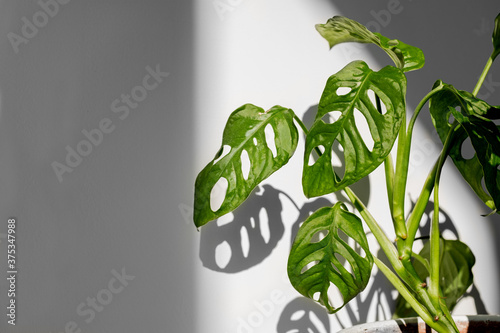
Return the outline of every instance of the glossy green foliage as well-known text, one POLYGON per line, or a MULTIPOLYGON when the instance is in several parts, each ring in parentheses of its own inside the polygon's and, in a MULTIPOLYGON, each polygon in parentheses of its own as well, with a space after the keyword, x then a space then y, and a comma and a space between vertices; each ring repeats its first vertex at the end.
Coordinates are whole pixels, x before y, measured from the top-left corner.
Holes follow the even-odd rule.
MULTIPOLYGON (((449 310, 452 311, 456 304, 472 284, 473 280, 472 268, 475 263, 475 258, 469 247, 463 243, 457 240, 447 240, 441 239, 440 250, 440 274, 441 276, 440 287, 443 293, 442 302, 445 302, 449 310)), ((395 314, 396 317, 407 317, 416 316, 415 312, 403 298, 399 297, 397 303, 395 314)), ((419 261, 415 261, 414 265, 415 269, 422 280, 425 281, 429 276, 428 268, 419 261)), ((430 257, 430 247, 428 241, 424 246, 419 255, 423 258, 428 261, 430 257)))
POLYGON ((247 104, 237 109, 230 115, 223 133, 222 147, 212 161, 201 171, 196 180, 195 186, 194 217, 195 226, 199 227, 237 208, 248 196, 257 185, 288 162, 296 148, 298 140, 298 133, 293 121, 294 115, 293 111, 284 107, 276 106, 267 111, 251 104, 247 104), (214 205, 215 197, 218 197, 218 203, 214 205))
POLYGON ((363 61, 356 61, 349 64, 336 74, 329 78, 319 104, 316 120, 310 130, 306 140, 303 175, 303 187, 305 195, 309 197, 324 195, 341 189, 356 182, 370 173, 381 164, 390 152, 397 136, 405 111, 406 78, 400 70, 391 66, 386 67, 378 72, 373 72, 363 61), (333 149, 339 144, 344 155, 337 158, 342 161, 344 169, 343 175, 338 172, 334 175, 333 149), (371 138, 363 137, 357 123, 365 119, 371 138), (378 96, 385 107, 384 113, 378 111, 374 96, 378 96), (321 156, 315 156, 317 150, 323 151, 321 156))
POLYGON ((500 110, 475 97, 468 92, 455 89, 453 86, 437 81, 433 88, 443 88, 430 99, 430 110, 433 122, 441 140, 445 142, 448 135, 453 135, 449 154, 463 177, 482 201, 493 210, 497 210, 500 204, 500 172, 498 168, 500 161, 499 148, 499 129, 492 120, 500 117, 500 110), (464 142, 469 139, 475 152, 473 158, 465 158, 462 150, 464 142), (462 126, 457 127, 456 121, 462 126))
POLYGON ((314 299, 322 304, 332 313, 338 311, 349 301, 365 288, 369 280, 373 261, 361 220, 355 215, 347 211, 343 204, 337 203, 333 208, 325 207, 320 209, 311 215, 300 227, 291 250, 288 261, 288 274, 292 284, 302 295, 314 299), (342 299, 329 299, 329 291, 331 298, 333 289, 338 287, 339 295, 334 295, 342 299), (334 303, 339 304, 335 308, 334 303))
POLYGON ((489 193, 497 211, 500 206, 500 136, 499 127, 492 121, 488 119, 474 115, 463 115, 455 109, 451 108, 452 112, 456 119, 464 129, 471 141, 473 147, 475 151, 475 155, 482 167, 485 188, 489 193))
POLYGON ((338 44, 346 42, 353 42, 374 44, 378 46, 387 53, 397 66, 405 72, 415 70, 424 66, 425 62, 425 58, 422 51, 418 48, 406 44, 398 40, 385 37, 378 33, 373 33, 364 26, 353 20, 340 16, 335 16, 327 21, 325 24, 317 24, 316 28, 321 35, 327 40, 331 48, 338 44))
POLYGON ((495 20, 493 33, 492 36, 492 41, 494 49, 493 54, 493 60, 500 52, 500 14, 498 14, 495 20))

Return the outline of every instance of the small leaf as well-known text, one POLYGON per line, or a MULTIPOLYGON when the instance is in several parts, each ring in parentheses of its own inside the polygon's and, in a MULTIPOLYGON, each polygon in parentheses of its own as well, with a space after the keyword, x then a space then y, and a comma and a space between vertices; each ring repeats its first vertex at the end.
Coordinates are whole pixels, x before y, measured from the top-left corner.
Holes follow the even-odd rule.
MULTIPOLYGON (((440 248, 440 277, 441 275, 440 287, 444 296, 443 300, 451 312, 457 303, 471 285, 473 281, 473 277, 472 268, 475 263, 475 258, 469 247, 463 243, 457 240, 447 240, 441 239, 440 248)), ((415 312, 403 298, 399 296, 397 302, 395 316, 400 317, 405 317, 416 316, 415 312)), ((417 273, 424 282, 429 275, 427 269, 420 262, 415 261, 414 266, 417 273)), ((430 245, 427 241, 419 254, 428 261, 430 257, 430 245)))
POLYGON ((455 89, 452 85, 446 84, 439 80, 434 84, 434 88, 439 87, 444 88, 432 97, 429 105, 433 123, 443 143, 454 126, 454 119, 462 125, 455 130, 451 148, 449 154, 463 177, 482 201, 495 212, 500 204, 500 191, 498 163, 499 156, 498 151, 498 127, 490 120, 499 118, 500 110, 477 98, 468 92, 455 89), (472 158, 465 158, 462 153, 462 147, 467 138, 470 139, 476 153, 472 158), (487 191, 483 187, 483 178, 487 191))
POLYGON ((425 63, 425 59, 422 51, 418 48, 404 43, 398 40, 385 37, 378 33, 373 33, 364 26, 354 20, 340 16, 335 16, 323 24, 317 24, 316 29, 328 42, 331 48, 336 45, 342 43, 347 42, 370 43, 378 46, 385 51, 394 62, 396 66, 405 72, 415 70, 423 67, 425 63))
POLYGON ((380 47, 386 51, 392 59, 398 59, 397 66, 405 72, 407 72, 419 69, 423 67, 425 63, 425 58, 423 52, 418 48, 404 43, 396 39, 391 40, 388 38, 378 33, 374 33, 379 37, 380 41, 380 47))
POLYGON ((305 296, 314 299, 315 294, 319 293, 318 301, 332 313, 340 309, 366 287, 370 277, 373 264, 373 258, 369 250, 368 244, 361 220, 355 215, 347 211, 342 203, 337 203, 333 208, 325 207, 315 212, 303 223, 298 232, 291 250, 288 261, 288 276, 295 289, 305 296), (329 297, 328 292, 332 283, 341 293, 343 304, 337 307, 332 306, 333 302, 329 297), (359 254, 339 235, 344 233, 353 240, 365 253, 365 257, 359 254), (338 258, 344 258, 351 271, 350 273, 338 258), (325 236, 319 240, 314 238, 321 232, 325 236))
POLYGON ((493 60, 500 52, 500 12, 495 19, 493 34, 492 32, 492 41, 494 49, 493 56, 493 60))
POLYGON ((230 116, 223 133, 222 146, 215 158, 199 173, 195 184, 194 219, 195 225, 199 227, 237 208, 248 196, 257 185, 288 162, 297 147, 298 135, 293 119, 294 115, 292 110, 277 105, 267 111, 251 104, 247 104, 235 110, 230 116), (218 204, 213 203, 215 194, 219 194, 219 200, 218 204), (266 132, 274 133, 274 140, 270 140, 266 132), (249 162, 249 166, 242 165, 244 161, 249 162), (221 182, 225 186, 220 186, 221 182))
POLYGON ((388 66, 377 72, 372 71, 363 61, 355 61, 348 65, 336 74, 329 78, 319 104, 316 119, 306 139, 303 175, 303 187, 305 195, 309 197, 324 195, 341 189, 356 182, 376 169, 385 159, 390 152, 398 134, 405 111, 406 77, 399 69, 388 66), (336 142, 343 148, 344 166, 344 172, 343 177, 334 174, 334 167, 332 163, 333 146, 336 142), (366 121, 373 144, 371 150, 360 132, 355 117, 357 110, 366 121), (369 95, 370 91, 378 96, 386 109, 385 115, 380 113, 369 95), (318 147, 324 147, 324 152, 313 164, 309 163, 312 153, 318 147), (332 123, 325 123, 321 118, 332 112, 337 112, 341 115, 332 123), (343 87, 350 88, 350 93, 340 95, 336 92, 343 87))
POLYGON ((316 30, 329 42, 330 48, 338 44, 346 42, 373 43, 376 44, 380 43, 377 36, 376 36, 363 25, 355 21, 345 17, 339 16, 335 16, 327 20, 326 24, 316 24, 316 30))

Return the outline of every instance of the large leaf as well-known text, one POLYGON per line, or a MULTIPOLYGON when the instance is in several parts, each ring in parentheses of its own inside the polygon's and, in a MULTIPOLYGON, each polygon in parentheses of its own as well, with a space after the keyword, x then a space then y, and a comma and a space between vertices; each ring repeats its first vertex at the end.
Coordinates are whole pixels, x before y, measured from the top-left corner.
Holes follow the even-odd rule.
POLYGON ((370 277, 373 260, 363 228, 361 220, 355 215, 347 211, 342 203, 337 203, 333 208, 325 207, 315 212, 303 223, 298 232, 291 250, 288 262, 288 275, 292 284, 302 295, 314 299, 322 304, 332 313, 340 309, 366 287, 370 277), (341 295, 342 299, 335 302, 329 298, 329 290, 335 285, 341 295), (353 243, 346 237, 353 239, 355 250, 349 243, 353 243), (343 303, 335 308, 334 303, 343 303), (361 252, 361 248, 364 253, 359 254, 355 249, 361 252))
POLYGON ((336 191, 356 182, 376 169, 384 160, 390 152, 397 136, 405 111, 406 78, 400 70, 391 66, 387 66, 378 72, 374 72, 363 61, 355 61, 348 65, 336 74, 329 78, 319 104, 316 119, 306 139, 305 156, 303 174, 303 187, 305 195, 309 197, 322 195, 336 191), (335 176, 332 158, 333 150, 338 143, 343 149, 343 177, 338 171, 335 176), (365 133, 373 138, 373 148, 363 137, 356 122, 360 120, 360 116, 365 119, 370 133, 365 133), (369 95, 377 95, 385 106, 385 113, 380 113, 369 95), (314 162, 311 157, 317 149, 324 150, 323 154, 314 162), (330 115, 337 115, 337 119, 332 123, 325 122, 330 115), (349 92, 339 93, 346 88, 349 92))
POLYGON ((235 110, 230 116, 223 133, 222 146, 214 158, 199 174, 195 184, 194 219, 195 225, 199 227, 237 208, 248 196, 257 185, 288 162, 296 148, 298 140, 298 132, 293 122, 294 114, 292 110, 279 106, 275 106, 267 111, 254 105, 247 104, 235 110))
POLYGON ((387 53, 397 66, 405 72, 415 70, 424 66, 425 60, 423 53, 419 48, 408 45, 396 39, 390 39, 378 33, 373 33, 364 26, 357 22, 348 18, 340 16, 335 16, 323 24, 317 24, 316 29, 328 42, 331 48, 336 45, 342 43, 347 42, 370 43, 378 46, 387 53))
MULTIPOLYGON (((443 300, 451 312, 457 303, 471 285, 473 281, 473 277, 472 268, 475 263, 475 257, 469 247, 463 243, 457 240, 447 240, 441 239, 440 246, 440 287, 443 293, 443 300)), ((395 314, 398 317, 408 317, 417 315, 408 303, 400 296, 398 299, 395 314)), ((416 260, 414 264, 415 269, 422 280, 425 281, 429 275, 427 268, 416 260)), ((430 246, 428 241, 419 254, 428 261, 430 257, 430 246)))
POLYGON ((433 122, 441 140, 444 142, 454 127, 454 120, 460 121, 461 126, 455 131, 449 154, 461 174, 481 200, 490 208, 495 211, 500 204, 499 183, 500 176, 498 169, 498 127, 489 119, 494 119, 500 116, 498 109, 475 97, 469 92, 458 90, 451 85, 446 84, 439 80, 434 84, 434 88, 442 87, 442 90, 433 96, 430 101, 430 110, 433 122), (465 141, 469 138, 476 153, 472 158, 465 158, 462 149, 465 141), (487 190, 483 186, 483 179, 487 190))

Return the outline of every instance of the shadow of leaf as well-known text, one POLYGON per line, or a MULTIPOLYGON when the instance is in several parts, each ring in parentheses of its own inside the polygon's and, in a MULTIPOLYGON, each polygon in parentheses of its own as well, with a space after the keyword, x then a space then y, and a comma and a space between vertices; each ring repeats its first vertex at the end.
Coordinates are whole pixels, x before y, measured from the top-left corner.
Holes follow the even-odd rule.
POLYGON ((282 192, 269 185, 262 185, 259 191, 253 192, 242 205, 232 213, 204 226, 201 230, 200 245, 200 258, 204 266, 212 270, 228 273, 234 273, 242 271, 256 265, 264 260, 270 254, 284 234, 284 225, 281 214, 283 208, 279 196, 282 192))
POLYGON ((328 315, 324 308, 313 301, 303 297, 298 297, 290 302, 285 308, 281 314, 277 327, 277 333, 323 333, 330 332, 330 325, 328 315))

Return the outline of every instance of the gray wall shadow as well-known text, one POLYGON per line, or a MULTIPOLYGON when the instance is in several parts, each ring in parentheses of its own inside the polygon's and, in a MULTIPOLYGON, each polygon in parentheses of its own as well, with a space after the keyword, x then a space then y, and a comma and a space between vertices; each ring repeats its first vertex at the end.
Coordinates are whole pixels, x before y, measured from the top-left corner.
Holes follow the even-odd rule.
MULTIPOLYGON (((122 0, 90 1, 2 1, 0 5, 0 81, 1 103, 0 126, 0 177, 2 184, 0 195, 1 221, 13 216, 18 219, 18 320, 16 326, 8 325, 5 314, 0 323, 0 332, 63 332, 196 332, 195 258, 194 247, 196 233, 191 221, 185 221, 179 211, 179 204, 192 204, 193 128, 193 8, 192 1, 122 0), (82 132, 97 129, 102 119, 109 119, 114 129, 59 181, 51 165, 55 161, 65 164, 68 146, 74 149, 86 138, 82 132), (12 32, 22 37, 25 21, 38 22, 39 28, 32 29, 16 52, 7 36, 12 32), (148 67, 163 72, 159 83, 149 77, 147 97, 142 95, 148 67), (130 279, 121 290, 116 282, 110 294, 109 284, 114 278, 113 271, 126 274, 130 279), (128 116, 124 117, 127 104, 121 99, 132 98, 128 116), (46 14, 40 4, 50 4, 51 15, 46 14), (121 112, 114 112, 111 105, 117 99, 121 112), (87 303, 94 298, 96 309, 87 303)), ((2 254, 6 252, 6 241, 2 237, 0 244, 2 254)), ((8 290, 5 279, 0 280, 0 291, 8 290)), ((6 255, 0 257, 0 267, 6 268, 6 255)), ((6 309, 8 297, 1 297, 2 308, 6 309)))

